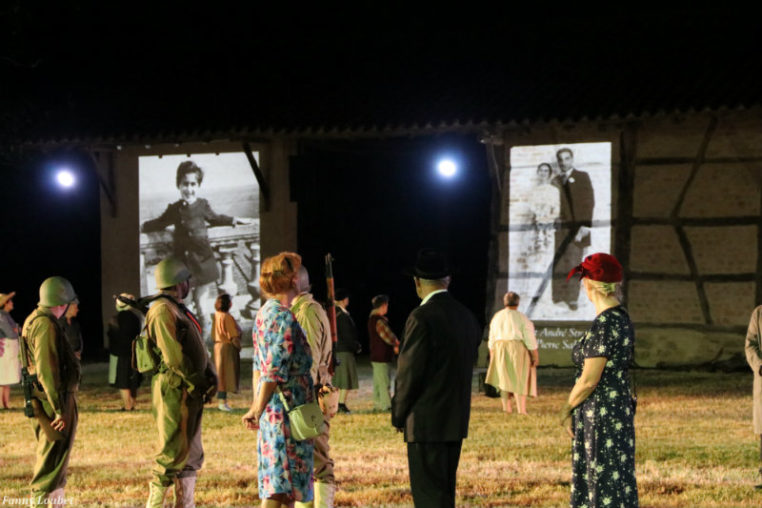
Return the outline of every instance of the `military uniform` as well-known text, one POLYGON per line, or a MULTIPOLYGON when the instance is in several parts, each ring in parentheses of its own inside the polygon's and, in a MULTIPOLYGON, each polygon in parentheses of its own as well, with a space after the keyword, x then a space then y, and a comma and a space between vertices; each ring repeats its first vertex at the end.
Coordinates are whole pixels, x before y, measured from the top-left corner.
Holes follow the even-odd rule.
POLYGON ((36 392, 42 410, 51 421, 60 416, 65 424, 58 440, 50 441, 46 435, 38 418, 31 419, 37 442, 36 459, 31 486, 36 499, 43 499, 49 494, 65 486, 69 459, 77 428, 78 414, 76 399, 80 378, 80 365, 63 333, 58 321, 49 308, 40 306, 27 317, 23 326, 21 340, 25 341, 29 374, 36 374, 41 391, 36 392))
POLYGON ((163 290, 162 294, 170 297, 159 297, 148 310, 146 321, 148 338, 155 343, 160 353, 159 370, 152 378, 152 412, 158 428, 160 449, 156 457, 152 485, 164 490, 174 482, 176 489, 176 497, 191 496, 182 505, 191 507, 196 473, 203 464, 203 449, 201 441, 201 423, 205 392, 211 386, 216 386, 216 375, 203 342, 199 325, 195 318, 185 306, 177 302, 174 290, 163 290))
MULTIPOLYGON (((314 384, 331 385, 331 376, 328 370, 332 360, 332 353, 333 345, 328 317, 322 306, 316 301, 310 293, 305 292, 300 294, 293 300, 291 309, 299 324, 305 332, 313 360, 310 372, 314 384)), ((314 438, 313 460, 314 500, 307 503, 296 502, 296 507, 308 507, 329 508, 333 506, 335 489, 334 462, 330 455, 329 437, 330 429, 330 417, 324 415, 324 424, 323 432, 314 438)))

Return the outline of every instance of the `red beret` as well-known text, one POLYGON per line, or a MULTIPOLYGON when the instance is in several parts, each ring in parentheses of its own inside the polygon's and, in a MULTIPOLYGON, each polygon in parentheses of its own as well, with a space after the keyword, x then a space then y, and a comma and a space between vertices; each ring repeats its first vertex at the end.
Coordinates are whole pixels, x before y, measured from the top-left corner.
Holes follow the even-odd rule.
POLYGON ((606 282, 621 282, 623 275, 622 266, 614 256, 604 253, 596 253, 586 257, 582 263, 571 270, 567 277, 568 281, 574 274, 580 274, 580 278, 588 278, 595 281, 606 282))

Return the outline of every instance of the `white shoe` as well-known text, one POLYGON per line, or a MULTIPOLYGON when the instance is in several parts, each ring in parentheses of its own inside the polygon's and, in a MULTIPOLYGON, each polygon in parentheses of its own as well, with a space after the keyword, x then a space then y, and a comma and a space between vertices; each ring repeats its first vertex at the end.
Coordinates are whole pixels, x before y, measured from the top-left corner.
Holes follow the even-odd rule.
POLYGON ((231 412, 232 410, 232 408, 226 403, 228 402, 221 402, 218 404, 218 408, 220 411, 231 412))

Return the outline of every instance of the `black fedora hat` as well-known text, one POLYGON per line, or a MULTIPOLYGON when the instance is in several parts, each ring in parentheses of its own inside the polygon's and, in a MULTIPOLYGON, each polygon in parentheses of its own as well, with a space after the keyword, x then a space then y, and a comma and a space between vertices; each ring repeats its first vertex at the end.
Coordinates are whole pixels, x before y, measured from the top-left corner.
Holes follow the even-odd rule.
POLYGON ((425 248, 418 251, 417 258, 415 266, 406 270, 404 274, 428 280, 437 280, 451 275, 451 271, 446 257, 443 253, 431 248, 425 248))

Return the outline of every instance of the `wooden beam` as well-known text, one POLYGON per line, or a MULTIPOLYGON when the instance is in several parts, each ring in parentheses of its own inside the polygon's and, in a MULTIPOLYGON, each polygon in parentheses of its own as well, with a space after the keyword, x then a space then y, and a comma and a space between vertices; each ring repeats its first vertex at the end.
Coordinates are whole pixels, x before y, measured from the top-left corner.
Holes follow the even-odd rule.
MULTIPOLYGON (((634 163, 638 166, 669 165, 692 164, 695 162, 695 157, 654 157, 652 158, 645 158, 637 159, 634 163)), ((704 164, 719 164, 742 163, 751 163, 762 162, 762 157, 756 156, 751 156, 749 157, 717 157, 709 159, 704 159, 704 164)))
POLYGON ((717 127, 718 121, 717 116, 712 116, 707 127, 705 134, 701 142, 690 174, 683 186, 675 204, 670 214, 670 219, 675 221, 674 228, 677 235, 692 277, 695 281, 697 294, 704 318, 707 325, 712 325, 713 321, 708 300, 704 286, 704 282, 700 279, 696 262, 692 251, 692 247, 684 229, 684 224, 680 217, 680 212, 684 202, 686 195, 705 160, 706 151, 710 141, 717 127))
POLYGON ((628 123, 621 132, 620 139, 620 151, 621 163, 620 170, 617 176, 617 203, 614 251, 623 268, 623 281, 621 287, 625 303, 628 295, 630 275, 631 232, 633 221, 634 201, 635 163, 637 154, 638 136, 638 125, 634 123, 628 123))
POLYGON ((502 168, 506 167, 504 155, 498 158, 495 152, 495 144, 491 140, 484 143, 488 158, 489 163, 495 175, 495 185, 491 187, 490 202, 490 233, 487 259, 488 275, 487 273, 485 320, 486 324, 490 322, 493 305, 492 304, 497 296, 497 279, 496 274, 500 265, 499 261, 500 245, 499 247, 500 213, 503 195, 500 172, 502 168))
POLYGON ((740 225, 758 225, 760 221, 760 216, 732 216, 728 217, 698 217, 694 218, 652 217, 642 217, 633 219, 633 225, 666 225, 670 226, 680 225, 686 227, 692 226, 697 227, 737 226, 740 225))
POLYGON ((243 149, 245 153, 256 179, 257 179, 263 199, 263 207, 265 211, 268 211, 270 207, 270 196, 269 187, 252 151, 249 142, 243 142, 243 149))
POLYGON ((109 202, 111 217, 117 217, 117 200, 116 185, 113 165, 113 152, 109 151, 105 152, 100 150, 88 149, 87 151, 93 164, 100 186, 109 202), (105 162, 101 159, 107 158, 105 162))

